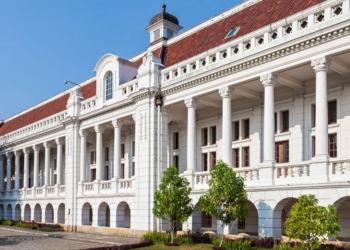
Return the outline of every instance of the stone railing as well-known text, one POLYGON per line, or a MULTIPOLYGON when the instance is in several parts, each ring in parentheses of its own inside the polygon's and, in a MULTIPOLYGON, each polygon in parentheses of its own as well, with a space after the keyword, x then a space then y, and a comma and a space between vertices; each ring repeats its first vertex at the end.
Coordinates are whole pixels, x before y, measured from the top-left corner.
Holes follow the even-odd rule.
POLYGON ((63 185, 58 185, 54 186, 30 188, 23 188, 18 190, 2 191, 1 193, 1 197, 6 197, 10 199, 21 199, 30 198, 28 199, 35 198, 45 198, 49 197, 50 198, 65 197, 65 186, 63 185))
POLYGON ((238 176, 242 177, 246 182, 254 181, 258 181, 259 179, 259 168, 253 167, 246 167, 242 168, 235 168, 234 171, 236 172, 238 176))
POLYGON ((83 115, 90 112, 95 110, 96 108, 96 96, 91 98, 90 98, 86 100, 83 100, 81 103, 81 109, 80 114, 83 115))
POLYGON ((121 85, 119 85, 118 95, 122 97, 123 96, 128 96, 129 94, 134 92, 137 91, 138 87, 138 79, 135 79, 121 85))
POLYGON ((52 127, 59 125, 61 121, 62 120, 67 117, 67 111, 63 111, 61 112, 56 114, 29 125, 21 128, 15 131, 0 137, 0 145, 5 145, 9 143, 26 137, 36 133, 42 131, 49 129, 52 127))
POLYGON ((275 180, 275 184, 286 184, 286 180, 288 183, 295 183, 308 182, 310 170, 310 164, 309 160, 304 162, 298 163, 287 163, 277 164, 275 165, 276 171, 275 180))
POLYGON ((133 178, 129 179, 115 179, 104 181, 96 181, 92 182, 78 183, 78 195, 90 196, 103 195, 113 194, 124 193, 129 193, 134 191, 134 184, 135 180, 136 179, 133 178))
POLYGON ((331 157, 330 161, 330 165, 329 169, 330 173, 330 180, 349 180, 350 170, 350 159, 332 159, 331 157))

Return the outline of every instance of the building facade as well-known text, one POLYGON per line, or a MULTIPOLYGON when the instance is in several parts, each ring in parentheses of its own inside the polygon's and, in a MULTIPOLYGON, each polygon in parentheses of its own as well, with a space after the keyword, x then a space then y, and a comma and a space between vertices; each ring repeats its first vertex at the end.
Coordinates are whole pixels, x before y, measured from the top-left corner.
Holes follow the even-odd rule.
POLYGON ((198 199, 208 189, 209 169, 220 159, 229 164, 245 181, 249 199, 249 217, 233 225, 231 233, 244 232, 254 235, 279 237, 284 233, 283 222, 300 194, 315 194, 323 206, 334 204, 340 217, 341 238, 350 237, 350 26, 350 0, 285 0, 246 0, 240 4, 182 33, 178 19, 167 12, 164 5, 162 12, 153 17, 146 29, 150 34, 150 43, 147 50, 128 60, 109 54, 103 55, 94 68, 96 76, 1 123, 0 134, 0 218, 30 220, 64 224, 67 231, 106 232, 136 235, 149 230, 164 230, 168 226, 152 215, 153 197, 163 171, 171 164, 177 167, 181 175, 189 179, 192 190, 191 195, 195 209, 192 217, 178 229, 219 230, 217 219, 200 212, 198 199))

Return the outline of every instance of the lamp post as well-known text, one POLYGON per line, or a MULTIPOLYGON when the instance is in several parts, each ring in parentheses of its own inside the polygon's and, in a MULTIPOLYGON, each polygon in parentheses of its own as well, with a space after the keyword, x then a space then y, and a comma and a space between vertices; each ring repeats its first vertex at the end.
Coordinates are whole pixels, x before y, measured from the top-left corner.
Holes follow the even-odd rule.
MULTIPOLYGON (((155 98, 155 104, 157 107, 158 125, 157 132, 158 136, 157 141, 157 190, 159 190, 160 180, 160 169, 161 161, 160 157, 161 153, 161 123, 160 119, 161 115, 161 107, 163 103, 163 97, 160 91, 159 90, 155 98)), ((160 224, 160 220, 161 219, 157 218, 157 231, 160 232, 161 230, 160 224)))
POLYGON ((75 83, 67 80, 66 79, 64 83, 66 84, 69 83, 75 85, 80 87, 78 88, 81 88, 80 84, 75 83))

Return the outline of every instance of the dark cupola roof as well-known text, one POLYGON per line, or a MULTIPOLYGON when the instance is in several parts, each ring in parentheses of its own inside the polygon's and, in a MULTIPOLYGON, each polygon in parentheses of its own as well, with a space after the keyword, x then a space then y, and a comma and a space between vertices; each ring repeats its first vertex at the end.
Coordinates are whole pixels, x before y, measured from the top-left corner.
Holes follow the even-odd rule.
POLYGON ((166 11, 166 6, 164 3, 162 6, 162 12, 161 12, 153 17, 151 19, 149 23, 149 27, 150 26, 156 23, 161 20, 166 20, 177 25, 179 25, 179 22, 177 18, 173 15, 167 12, 166 11))

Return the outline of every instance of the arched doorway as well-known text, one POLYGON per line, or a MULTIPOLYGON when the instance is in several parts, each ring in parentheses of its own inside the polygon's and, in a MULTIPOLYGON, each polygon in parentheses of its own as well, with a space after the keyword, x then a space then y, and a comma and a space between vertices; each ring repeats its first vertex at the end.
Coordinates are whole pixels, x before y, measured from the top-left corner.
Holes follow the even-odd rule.
POLYGON ((24 221, 31 221, 31 209, 29 204, 26 204, 24 208, 24 221))
POLYGON ((1 203, 0 205, 0 219, 5 219, 4 208, 4 207, 1 203))
POLYGON ((108 204, 104 202, 102 203, 101 203, 98 209, 98 226, 109 227, 110 227, 110 209, 108 204))
POLYGON ((45 222, 52 223, 54 222, 54 212, 52 204, 48 203, 50 204, 47 204, 45 211, 45 222))
POLYGON ((57 213, 57 223, 64 224, 65 224, 65 204, 61 203, 58 208, 57 213))
POLYGON ((345 197, 341 199, 340 199, 336 202, 335 203, 337 215, 339 216, 339 224, 341 228, 340 235, 339 233, 338 240, 345 241, 350 241, 350 197, 345 197))
POLYGON ((273 213, 273 218, 276 222, 275 224, 276 226, 274 227, 273 232, 274 237, 280 237, 285 234, 285 229, 284 224, 287 218, 291 208, 298 200, 299 199, 294 198, 290 197, 292 198, 286 198, 280 201, 276 206, 273 213))
POLYGON ((37 222, 42 222, 42 210, 40 205, 38 204, 36 204, 34 208, 34 221, 37 222))
POLYGON ((250 200, 249 202, 248 200, 247 205, 249 212, 248 216, 244 219, 240 221, 235 222, 235 228, 237 228, 237 232, 240 233, 244 233, 248 234, 252 236, 258 236, 258 232, 259 228, 258 223, 258 212, 256 207, 250 200))
POLYGON ((6 211, 6 219, 11 220, 12 220, 12 208, 11 204, 8 204, 6 211))
POLYGON ((82 225, 92 225, 93 219, 93 214, 92 205, 91 207, 90 203, 87 202, 83 205, 82 210, 82 225))
POLYGON ((17 204, 15 207, 15 218, 14 219, 18 221, 19 220, 21 220, 21 209, 20 204, 17 204))
POLYGON ((120 228, 130 228, 130 224, 131 214, 129 206, 126 202, 120 202, 117 208, 117 224, 116 226, 120 228))
POLYGON ((201 231, 202 225, 209 226, 209 224, 212 224, 211 216, 204 213, 203 214, 203 224, 202 221, 202 213, 200 210, 200 203, 197 203, 194 207, 194 209, 192 217, 192 230, 195 231, 201 231))

